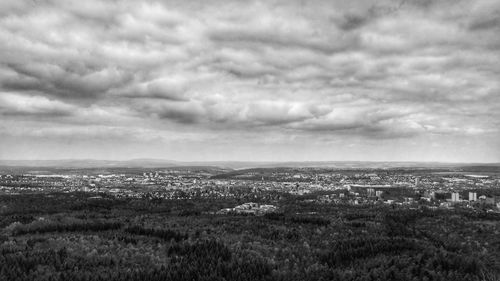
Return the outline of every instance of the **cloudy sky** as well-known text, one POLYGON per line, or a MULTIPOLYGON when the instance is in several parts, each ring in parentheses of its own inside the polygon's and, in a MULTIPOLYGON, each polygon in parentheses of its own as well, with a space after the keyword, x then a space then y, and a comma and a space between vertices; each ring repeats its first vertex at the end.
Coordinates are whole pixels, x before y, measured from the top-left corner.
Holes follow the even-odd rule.
POLYGON ((145 1, 17 0, 0 2, 0 159, 46 159, 79 158, 110 159, 157 158, 183 160, 355 160, 500 162, 500 12, 500 0, 319 1, 273 0, 254 1, 214 0, 145 1))

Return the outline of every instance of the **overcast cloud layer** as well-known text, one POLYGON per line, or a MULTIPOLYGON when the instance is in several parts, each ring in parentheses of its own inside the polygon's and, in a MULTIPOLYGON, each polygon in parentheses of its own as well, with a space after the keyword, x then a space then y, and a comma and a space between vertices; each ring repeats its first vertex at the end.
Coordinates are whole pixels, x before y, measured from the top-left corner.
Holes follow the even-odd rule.
POLYGON ((2 159, 100 158, 105 159, 158 158, 185 160, 373 160, 499 162, 500 155, 500 0, 345 1, 223 1, 115 1, 75 0, 55 1, 0 1, 0 155, 2 159))

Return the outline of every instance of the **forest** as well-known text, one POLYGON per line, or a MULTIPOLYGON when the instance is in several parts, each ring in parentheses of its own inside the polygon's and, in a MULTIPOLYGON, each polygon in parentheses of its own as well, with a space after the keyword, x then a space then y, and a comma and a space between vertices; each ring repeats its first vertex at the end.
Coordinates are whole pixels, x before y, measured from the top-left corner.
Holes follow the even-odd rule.
POLYGON ((354 206, 311 203, 302 196, 289 196, 279 202, 279 211, 261 216, 242 214, 215 214, 217 210, 243 203, 236 199, 154 200, 147 198, 134 198, 118 199, 108 195, 91 196, 86 193, 67 193, 0 195, 0 280, 35 280, 39 281, 80 280, 275 280, 499 280, 500 274, 500 217, 495 214, 474 212, 466 209, 449 210, 379 205, 354 206))

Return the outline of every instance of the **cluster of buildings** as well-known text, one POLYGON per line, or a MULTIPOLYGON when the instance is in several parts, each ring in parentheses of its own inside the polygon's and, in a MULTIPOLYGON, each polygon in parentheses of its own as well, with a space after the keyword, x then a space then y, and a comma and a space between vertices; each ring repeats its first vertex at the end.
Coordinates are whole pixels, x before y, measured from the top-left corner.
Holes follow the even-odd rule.
MULTIPOLYGON (((205 198, 218 199, 236 199, 244 201, 254 201, 277 202, 284 196, 305 196, 307 200, 323 204, 419 204, 423 203, 443 207, 451 207, 464 205, 473 206, 480 204, 494 205, 500 201, 500 191, 498 198, 484 190, 500 190, 499 175, 471 175, 459 173, 419 172, 381 170, 377 171, 327 171, 307 168, 269 172, 251 172, 225 177, 214 176, 214 172, 185 170, 161 170, 143 171, 125 174, 104 174, 84 175, 76 173, 67 175, 53 174, 46 175, 36 174, 12 175, 0 175, 0 193, 9 194, 19 194, 33 192, 86 192, 94 194, 105 193, 118 197, 178 199, 201 199, 205 198)), ((248 205, 236 206, 233 211, 243 213, 247 212, 258 213, 267 212, 266 206, 248 205)))
POLYGON ((469 191, 465 193, 453 192, 451 194, 451 198, 446 200, 445 202, 441 202, 440 206, 445 207, 453 207, 460 206, 475 207, 494 206, 498 209, 500 209, 500 196, 488 196, 483 194, 478 197, 478 193, 469 191))
POLYGON ((228 208, 222 209, 216 213, 219 214, 231 214, 229 213, 242 214, 263 215, 267 213, 272 213, 277 211, 277 207, 273 205, 265 204, 261 204, 250 202, 249 203, 245 203, 241 205, 239 205, 233 208, 228 208))

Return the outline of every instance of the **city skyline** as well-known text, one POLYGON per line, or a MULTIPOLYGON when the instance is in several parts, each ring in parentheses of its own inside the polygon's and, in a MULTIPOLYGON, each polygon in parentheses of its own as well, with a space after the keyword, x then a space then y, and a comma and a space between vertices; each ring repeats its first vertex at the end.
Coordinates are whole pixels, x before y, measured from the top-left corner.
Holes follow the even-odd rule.
POLYGON ((181 161, 398 161, 500 163, 500 37, 500 2, 486 0, 464 1, 228 1, 39 1, 7 1, 0 4, 0 97, 0 160, 89 159, 126 160, 140 158, 171 159, 181 161))

